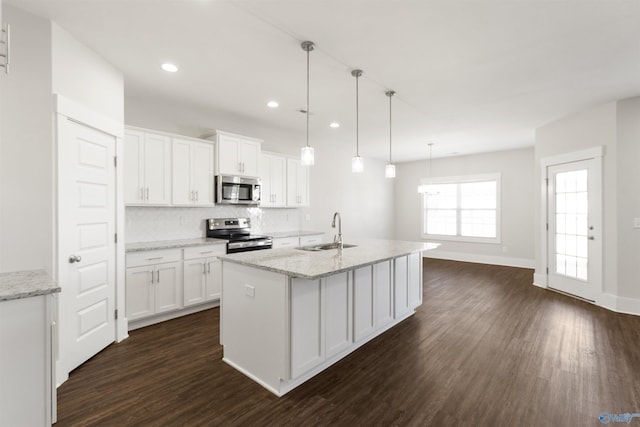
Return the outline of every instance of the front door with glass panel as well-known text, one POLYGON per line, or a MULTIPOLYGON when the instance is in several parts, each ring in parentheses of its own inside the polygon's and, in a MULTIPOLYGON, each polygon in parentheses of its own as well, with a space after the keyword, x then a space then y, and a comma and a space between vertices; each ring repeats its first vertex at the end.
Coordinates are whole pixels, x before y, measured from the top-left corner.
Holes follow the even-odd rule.
POLYGON ((601 200, 600 171, 596 159, 590 159, 547 167, 548 191, 547 211, 548 225, 548 258, 548 287, 594 301, 601 279, 602 251, 600 225, 601 200))

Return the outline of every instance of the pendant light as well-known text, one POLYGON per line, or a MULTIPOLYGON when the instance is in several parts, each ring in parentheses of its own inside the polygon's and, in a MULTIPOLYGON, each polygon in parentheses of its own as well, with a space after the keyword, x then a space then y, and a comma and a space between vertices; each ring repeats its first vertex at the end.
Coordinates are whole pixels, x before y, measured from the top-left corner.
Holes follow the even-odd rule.
POLYGON ((429 192, 429 182, 431 177, 432 163, 432 149, 433 143, 429 143, 428 145, 429 149, 428 162, 428 167, 427 174, 426 183, 418 186, 418 193, 423 193, 428 196, 431 195, 436 195, 429 192))
POLYGON ((385 168, 385 178, 396 178, 396 170, 395 166, 392 162, 392 98, 395 94, 395 91, 389 90, 384 94, 389 97, 389 162, 385 168))
POLYGON ((309 76, 309 52, 313 50, 315 46, 313 42, 309 41, 305 41, 301 43, 302 49, 307 52, 307 76, 306 89, 307 87, 306 96, 306 146, 301 148, 301 161, 302 165, 310 166, 314 164, 314 148, 309 145, 309 76))
POLYGON ((356 78, 356 156, 352 158, 352 173, 362 173, 364 168, 363 159, 359 155, 359 91, 358 80, 362 75, 362 70, 356 69, 351 71, 351 75, 356 78))

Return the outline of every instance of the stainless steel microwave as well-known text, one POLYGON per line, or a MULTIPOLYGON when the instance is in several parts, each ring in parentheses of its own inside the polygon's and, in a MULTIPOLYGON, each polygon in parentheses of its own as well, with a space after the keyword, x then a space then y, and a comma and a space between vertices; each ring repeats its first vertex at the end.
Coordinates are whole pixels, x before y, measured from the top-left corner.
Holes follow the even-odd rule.
POLYGON ((261 194, 261 180, 257 178, 253 178, 224 175, 219 175, 215 177, 216 197, 215 204, 228 205, 236 205, 259 206, 261 194))

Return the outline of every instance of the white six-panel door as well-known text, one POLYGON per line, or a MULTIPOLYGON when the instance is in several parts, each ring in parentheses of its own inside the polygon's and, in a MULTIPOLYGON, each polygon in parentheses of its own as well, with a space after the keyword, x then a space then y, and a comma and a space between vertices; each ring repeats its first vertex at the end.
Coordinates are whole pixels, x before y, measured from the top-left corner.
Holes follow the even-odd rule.
POLYGON ((78 366, 115 340, 115 283, 116 279, 115 260, 115 187, 115 173, 114 156, 116 145, 115 137, 65 118, 60 118, 58 122, 59 130, 59 157, 58 161, 59 175, 59 253, 60 263, 59 279, 62 288, 59 311, 60 349, 60 359, 63 369, 63 375, 78 366))

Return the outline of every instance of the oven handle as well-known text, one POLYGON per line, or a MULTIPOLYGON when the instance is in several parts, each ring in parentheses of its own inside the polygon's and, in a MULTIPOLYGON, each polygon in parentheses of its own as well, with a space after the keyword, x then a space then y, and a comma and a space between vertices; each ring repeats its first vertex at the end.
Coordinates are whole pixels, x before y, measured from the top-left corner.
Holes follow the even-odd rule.
POLYGON ((247 242, 232 242, 228 243, 228 249, 237 249, 251 247, 257 247, 262 246, 271 245, 272 243, 271 239, 266 239, 264 240, 255 241, 247 242))

